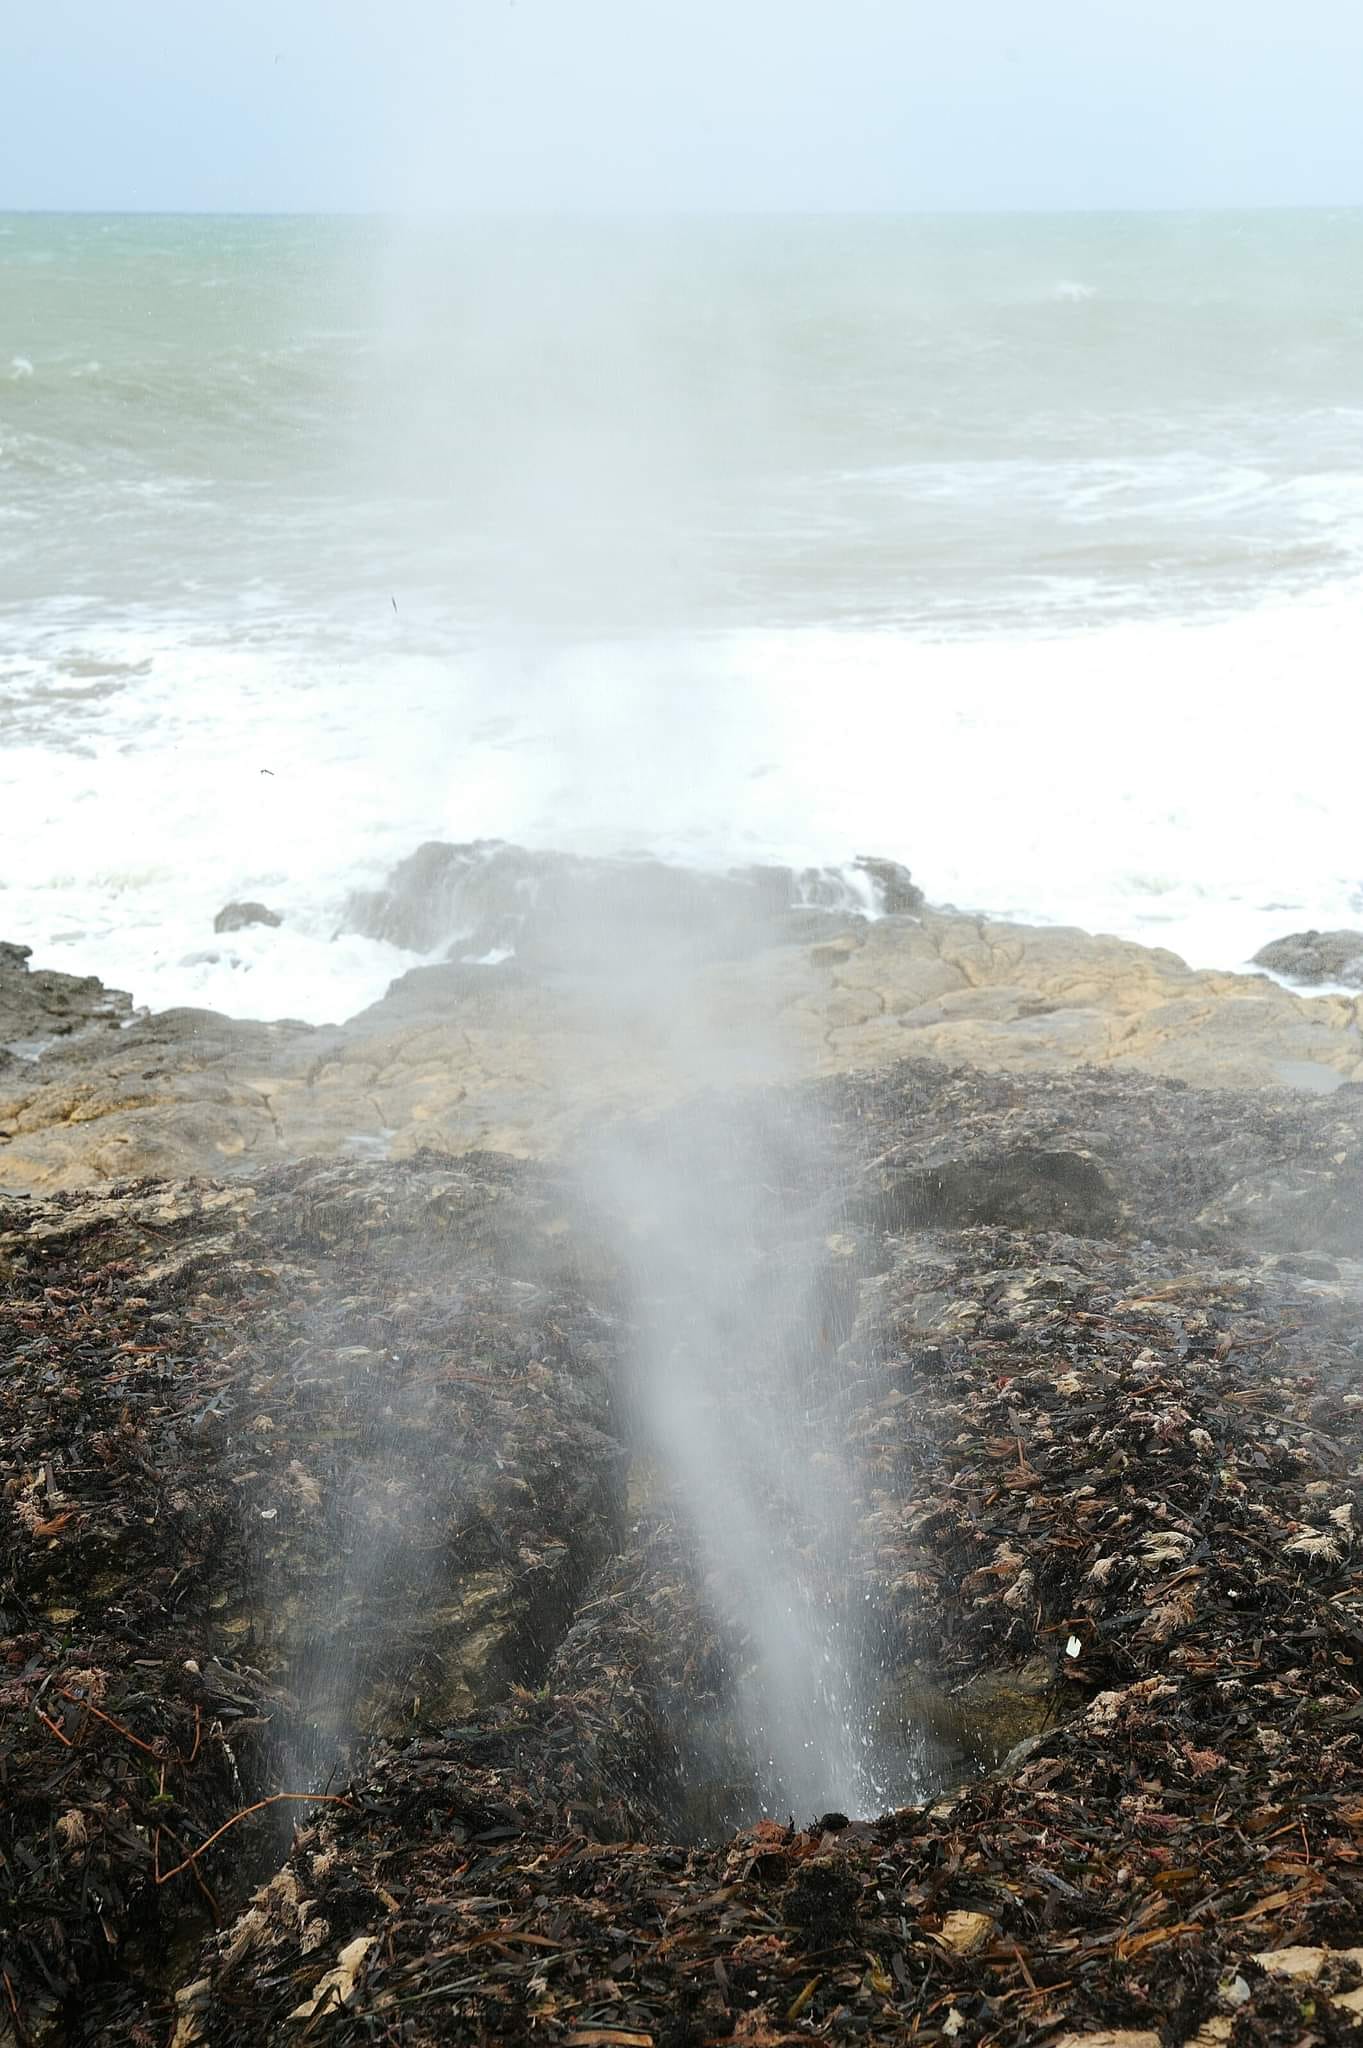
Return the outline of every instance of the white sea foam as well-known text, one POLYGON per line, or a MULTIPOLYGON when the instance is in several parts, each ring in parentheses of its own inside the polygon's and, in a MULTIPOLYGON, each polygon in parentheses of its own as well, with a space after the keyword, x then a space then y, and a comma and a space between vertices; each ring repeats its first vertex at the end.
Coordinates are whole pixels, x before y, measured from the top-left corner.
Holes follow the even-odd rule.
POLYGON ((423 838, 497 836, 587 853, 642 849, 705 866, 757 859, 838 863, 866 851, 906 860, 933 899, 1003 916, 1076 924, 1170 947, 1197 965, 1235 967, 1283 930, 1359 920, 1363 846, 1353 835, 1363 714, 1356 686, 1363 590, 1201 625, 1129 622, 1075 635, 929 643, 886 631, 764 631, 487 650, 457 658, 395 648, 351 661, 118 636, 106 650, 122 666, 115 689, 64 707, 65 744, 30 741, 0 751, 0 814, 7 820, 0 929, 55 965, 98 973, 156 1006, 191 1002, 239 1014, 338 1019, 374 999, 415 957, 336 930, 348 889, 370 885, 423 838), (213 937, 212 915, 230 897, 256 897, 284 914, 284 926, 213 937))
POLYGON ((0 277, 23 350, 0 382, 0 935, 132 989, 139 1001, 335 1019, 363 1006, 410 959, 338 931, 348 890, 372 883, 425 837, 498 836, 585 852, 638 848, 705 865, 758 858, 829 865, 866 851, 906 860, 935 900, 1161 941, 1198 964, 1235 966, 1284 928, 1356 921, 1363 846, 1355 846, 1363 451, 1350 283, 1363 248, 1363 216, 1151 221, 553 224, 431 230, 375 281, 372 225, 9 219, 0 277), (214 937, 212 915, 231 896, 256 896, 284 914, 282 927, 214 937))

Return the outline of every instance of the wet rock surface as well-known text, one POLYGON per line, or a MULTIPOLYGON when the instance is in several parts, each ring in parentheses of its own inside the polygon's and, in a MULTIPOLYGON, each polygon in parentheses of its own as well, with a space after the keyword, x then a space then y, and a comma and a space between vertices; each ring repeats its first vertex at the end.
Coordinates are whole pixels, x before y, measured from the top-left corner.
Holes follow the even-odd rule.
POLYGON ((1352 930, 1319 931, 1312 929, 1270 942, 1254 956, 1255 964, 1306 984, 1331 982, 1363 987, 1363 932, 1352 930))
MULTIPOLYGON (((560 1157, 604 1118, 650 1113, 680 1092, 656 1024, 660 991, 683 980, 701 1035, 727 1053, 713 1084, 877 1071, 910 1057, 1037 1077, 1087 1068, 1154 1074, 1204 1087, 1328 1094, 1363 1080, 1363 997, 1300 997, 1265 976, 1193 972, 1172 954, 1070 929, 1014 926, 926 906, 907 871, 869 857, 845 873, 756 868, 709 876, 650 862, 591 862, 491 843, 428 845, 399 867, 385 888, 351 904, 354 928, 444 956, 399 977, 382 1000, 343 1024, 243 1023, 193 1009, 167 1012, 114 1032, 54 1042, 38 1061, 0 1059, 0 1187, 32 1193, 99 1185, 118 1175, 256 1174, 271 1164, 321 1154, 399 1158, 430 1148, 560 1157), (632 986, 647 991, 637 1032, 622 1017, 632 986)), ((0 970, 0 991, 56 979, 27 973, 22 962, 0 970)), ((94 987, 86 1002, 126 1017, 127 1001, 94 987)))
POLYGON ((20 1061, 14 1054, 34 1058, 54 1040, 93 1029, 114 1029, 132 1013, 132 997, 121 991, 108 989, 94 977, 78 977, 47 969, 31 970, 32 948, 0 941, 0 1078, 19 1069, 20 1061))
POLYGON ((946 1224, 1011 1224, 1024 1228, 1065 1227, 1084 1235, 1149 1235, 1182 1245, 1238 1245, 1283 1255, 1321 1253, 1354 1259, 1363 1241, 1363 1089, 1348 1086, 1322 1100, 1279 1090, 1236 1096, 1142 1075, 1092 1071, 1019 1077, 911 1061, 878 1075, 851 1075, 827 1084, 830 1113, 851 1144, 857 1131, 883 1133, 885 1138, 851 1198, 854 1212, 892 1232, 946 1224), (901 1105, 893 1118, 881 1112, 887 1089, 901 1105))
POLYGON ((284 922, 281 915, 259 902, 232 900, 215 915, 213 929, 218 934, 229 933, 254 926, 277 928, 284 922))
MULTIPOLYGON (((15 2041, 289 2043, 323 2027, 336 2042, 765 2043, 847 2038, 1015 2043, 1110 2034, 1278 2040, 1292 2019, 1270 1953, 1363 1945, 1363 1331, 1351 1258, 1296 1210, 1294 1250, 1237 1236, 1233 1190, 1285 1172, 1332 1175, 1325 1234, 1341 1241, 1361 1150, 1351 1089, 1328 1099, 1202 1092, 1140 1075, 973 1075, 918 1062, 817 1085, 824 1165, 774 1158, 756 1285, 812 1274, 823 1323, 811 1357, 809 1457, 832 1435, 855 1450, 854 1552, 846 1595, 864 1614, 899 1746, 882 1757, 889 1817, 803 1813, 753 1824, 728 1729, 747 1657, 664 1486, 627 1482, 631 1300, 558 1169, 488 1157, 305 1163, 234 1181, 139 1184, 0 1207, 0 1687, 0 1901, 9 2028, 15 2041), (948 1757, 902 1709, 915 1686, 955 1712, 948 1757)), ((1347 1960, 1317 1966, 1342 1998, 1353 1984, 1347 1960)))
POLYGON ((53 1048, 42 1059, 0 1070, 0 1185, 36 1192, 69 1188, 99 1188, 114 1180, 229 1170, 237 1161, 286 1158, 272 1108, 278 1073, 312 1044, 316 1035, 306 1024, 242 1022, 204 1011, 181 1008, 138 1019, 115 1035, 83 1036, 53 1048))
POLYGON ((580 971, 604 948, 622 945, 662 956, 682 951, 717 958, 754 952, 780 934, 785 918, 803 911, 918 913, 924 906, 923 894, 900 863, 868 856, 852 863, 852 872, 759 865, 716 872, 688 869, 653 859, 596 859, 529 850, 495 840, 463 843, 427 842, 397 867, 382 890, 352 896, 345 915, 348 928, 420 953, 442 948, 451 960, 473 960, 507 947, 531 970, 580 971))

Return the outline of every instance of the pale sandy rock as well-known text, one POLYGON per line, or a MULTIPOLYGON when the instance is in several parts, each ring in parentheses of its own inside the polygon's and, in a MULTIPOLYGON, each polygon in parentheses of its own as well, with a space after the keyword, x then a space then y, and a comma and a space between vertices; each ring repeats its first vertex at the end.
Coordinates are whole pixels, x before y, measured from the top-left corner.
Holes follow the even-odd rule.
POLYGON ((1229 2039, 1235 2022, 1230 2016, 1214 2015, 1206 2020, 1195 2033, 1185 2041, 1184 2048, 1222 2048, 1229 2039))
POLYGON ((814 911, 778 926, 771 942, 717 959, 687 982, 687 1031, 665 1044, 657 1004, 563 973, 538 981, 517 967, 435 966, 401 978, 385 999, 344 1027, 239 1023, 205 1012, 179 1010, 0 1069, 0 1186, 39 1193, 149 1175, 240 1172, 311 1154, 382 1156, 489 1148, 520 1156, 552 1155, 603 1119, 659 1107, 695 1089, 877 1069, 911 1056, 1016 1073, 1055 1073, 1086 1066, 1150 1072, 1203 1087, 1331 1089, 1363 1074, 1363 998, 1300 998, 1265 977, 1192 972, 1171 953, 1063 928, 1030 928, 940 913, 824 923, 814 911))
POLYGON ((1326 1958, 1327 1951, 1319 1947, 1293 1946, 1274 1951, 1261 1952, 1253 1959, 1266 1973, 1277 1977, 1311 1980, 1318 1976, 1326 1958))
POLYGON ((179 1010, 136 1023, 114 1035, 87 1036, 0 1076, 0 1185, 32 1190, 87 1187, 122 1179, 221 1172, 258 1160, 266 1164, 286 1156, 270 1104, 275 1071, 287 1068, 299 1045, 316 1036, 306 1024, 237 1022, 203 1011, 179 1010))
POLYGON ((1065 928, 1035 928, 928 916, 911 927, 892 919, 870 926, 845 960, 828 963, 823 971, 836 990, 874 991, 882 1003, 876 1017, 859 1024, 833 1023, 832 1053, 852 1066, 866 1063, 874 1047, 886 1058, 907 1050, 939 1058, 1024 1070, 1081 1063, 1141 1066, 1204 1086, 1260 1086, 1280 1083, 1284 1061, 1321 1067, 1329 1077, 1351 1078, 1363 1059, 1359 1004, 1348 997, 1304 1002, 1265 977, 1193 972, 1172 953, 1065 928))
POLYGON ((1162 2048, 1161 2036, 1155 2031, 1147 2029, 1103 2029, 1085 2033, 1069 2032, 1057 2038, 1051 2048, 1162 2048))
POLYGON ((193 2048, 203 2039, 201 2015, 207 2004, 212 1988, 209 1978, 200 1978, 178 1990, 175 1995, 176 2018, 170 2048, 193 2048))

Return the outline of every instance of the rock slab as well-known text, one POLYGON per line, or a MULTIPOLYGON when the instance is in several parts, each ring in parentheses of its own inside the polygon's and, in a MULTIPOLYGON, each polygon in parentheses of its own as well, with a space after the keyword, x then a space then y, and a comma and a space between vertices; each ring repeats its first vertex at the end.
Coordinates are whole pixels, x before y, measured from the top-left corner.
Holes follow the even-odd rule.
MULTIPOLYGON (((540 966, 435 964, 399 978, 382 1001, 342 1027, 244 1023, 196 1010, 169 1011, 114 1034, 81 1037, 0 1071, 0 1187, 36 1192, 96 1186, 118 1177, 245 1171, 309 1155, 406 1157, 430 1147, 552 1157, 601 1120, 662 1106, 687 1085, 659 1025, 653 957, 635 963, 645 986, 634 1017, 614 960, 552 952, 540 966)), ((1142 1071, 1204 1087, 1327 1093, 1363 1079, 1363 997, 1300 998, 1267 977, 1191 971, 1172 954, 1066 929, 1016 926, 932 911, 867 920, 841 912, 785 911, 737 947, 730 927, 719 957, 688 957, 680 994, 692 1033, 721 1053, 707 1075, 712 1085, 876 1071, 909 1056, 1021 1075, 1142 1071)), ((681 920, 687 948, 696 927, 681 920)))

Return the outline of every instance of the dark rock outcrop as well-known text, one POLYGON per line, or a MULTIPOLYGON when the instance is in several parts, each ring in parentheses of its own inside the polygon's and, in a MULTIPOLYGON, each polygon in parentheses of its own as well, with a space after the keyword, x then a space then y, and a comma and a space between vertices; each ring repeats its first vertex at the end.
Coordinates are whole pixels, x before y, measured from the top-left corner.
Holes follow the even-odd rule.
POLYGON ((226 904, 215 916, 213 926, 216 934, 230 933, 253 926, 280 927, 283 922, 282 916, 257 901, 234 901, 226 904))
POLYGON ((0 1050, 15 1047, 31 1057, 51 1041, 98 1027, 116 1027, 132 1013, 132 998, 125 992, 105 987, 96 977, 74 976, 47 969, 30 970, 31 947, 0 941, 0 1050))
POLYGON ((461 844, 427 842, 396 868, 382 890, 352 896, 346 916, 350 928, 411 950, 427 953, 443 946, 451 960, 473 961, 509 949, 523 966, 540 971, 573 971, 627 959, 688 957, 712 961, 744 956, 780 937, 785 919, 810 910, 901 914, 923 908, 923 895, 900 864, 864 856, 852 865, 868 880, 864 895, 847 875, 832 869, 755 866, 718 872, 691 869, 648 858, 587 858, 527 849, 493 840, 461 844))
POLYGON ((884 915, 919 915, 927 905, 924 893, 913 881, 909 870, 899 863, 879 857, 862 855, 853 864, 868 876, 877 890, 877 906, 884 915))
POLYGON ((1264 946, 1254 956, 1254 964, 1305 984, 1335 983, 1353 987, 1363 987, 1363 931, 1351 930, 1318 931, 1313 929, 1283 937, 1264 946))
POLYGON ((1084 1236, 1151 1237, 1181 1246, 1363 1257, 1363 1088, 1345 1087, 1326 1097, 1303 1097, 1284 1090, 1252 1094, 1196 1089, 1150 1076, 1092 1071, 1019 1077, 906 1061, 884 1073, 843 1077, 825 1084, 829 1113, 845 1131, 884 1132, 884 1143, 850 1198, 864 1220, 892 1232, 997 1224, 1025 1230, 1062 1229, 1084 1236))

